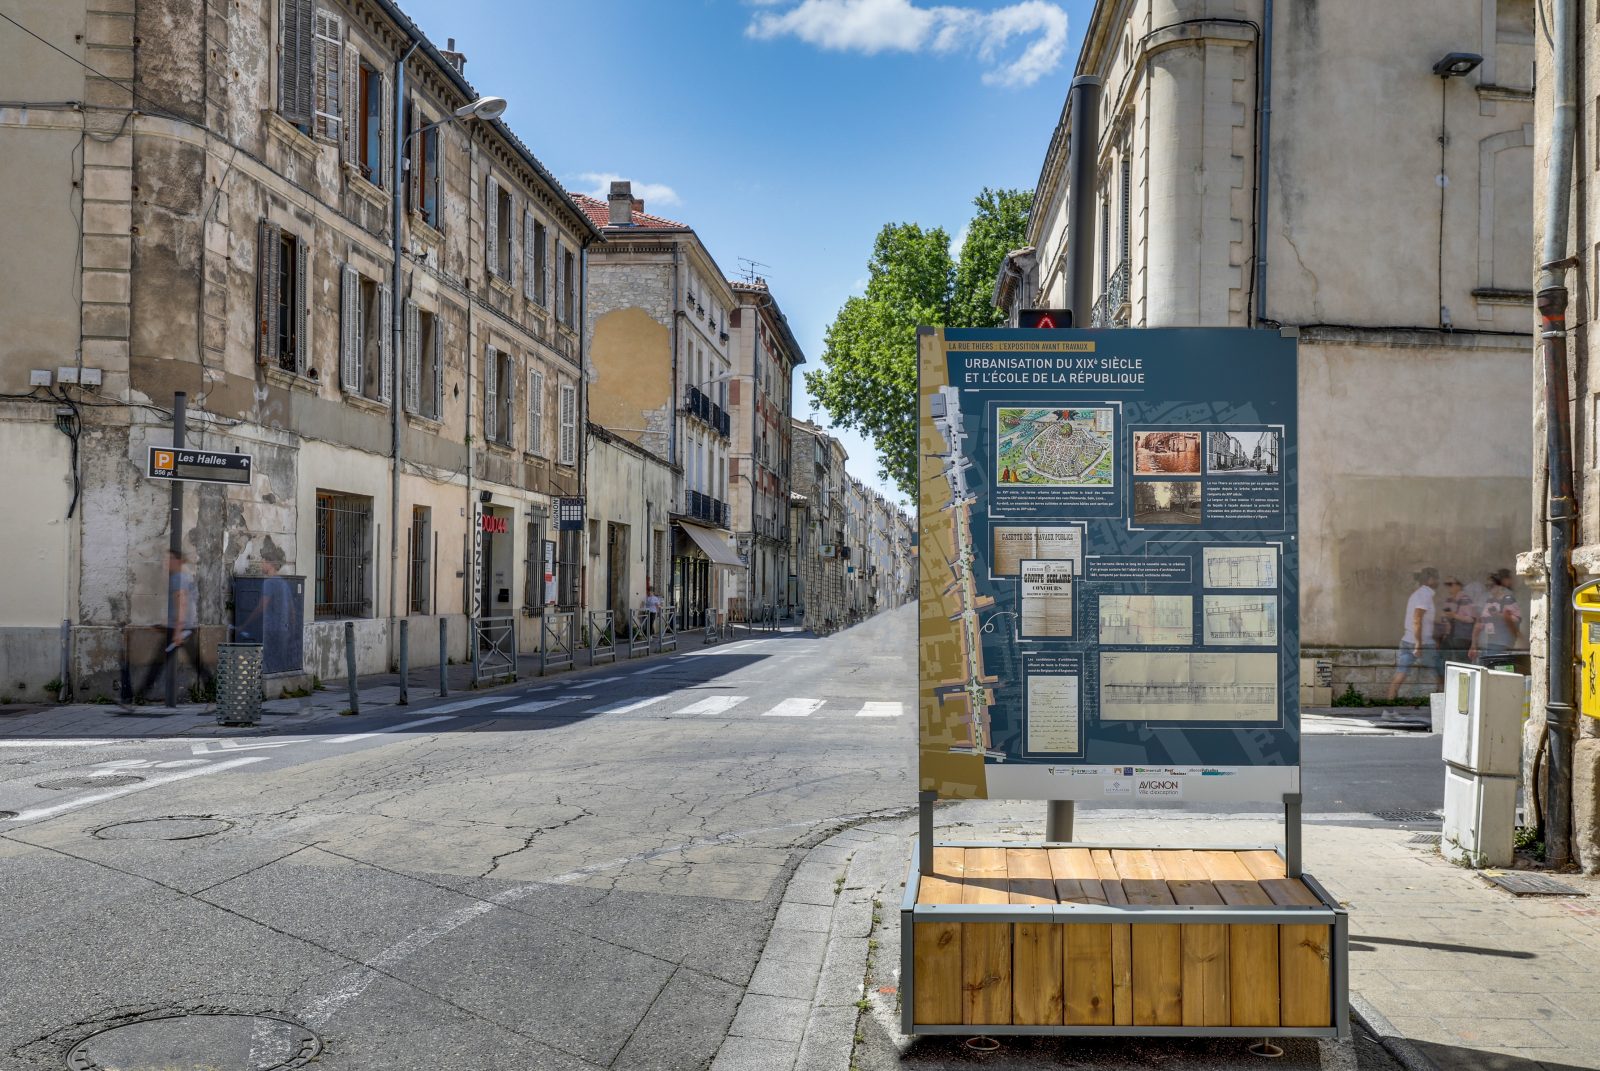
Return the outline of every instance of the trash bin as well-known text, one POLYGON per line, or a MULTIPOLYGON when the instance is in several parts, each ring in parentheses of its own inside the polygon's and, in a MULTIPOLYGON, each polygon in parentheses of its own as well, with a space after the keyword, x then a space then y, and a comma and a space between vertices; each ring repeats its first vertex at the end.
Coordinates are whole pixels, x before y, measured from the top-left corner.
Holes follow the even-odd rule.
POLYGON ((216 722, 221 725, 255 725, 260 721, 262 706, 262 687, 263 644, 219 644, 216 680, 216 722))

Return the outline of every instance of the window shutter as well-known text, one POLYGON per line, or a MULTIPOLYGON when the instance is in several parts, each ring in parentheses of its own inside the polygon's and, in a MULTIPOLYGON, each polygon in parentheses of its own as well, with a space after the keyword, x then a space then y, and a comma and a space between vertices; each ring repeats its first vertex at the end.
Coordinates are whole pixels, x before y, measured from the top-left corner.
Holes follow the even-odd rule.
POLYGON ((420 311, 415 302, 407 300, 403 302, 404 382, 403 402, 407 412, 417 413, 419 409, 421 365, 420 311))
POLYGON ((340 383, 343 390, 359 394, 361 387, 361 366, 363 326, 361 312, 360 277, 353 265, 345 264, 342 275, 340 365, 340 383))
POLYGON ((486 441, 494 441, 497 437, 497 422, 498 394, 497 389, 498 353, 495 347, 491 345, 486 348, 484 380, 485 398, 483 421, 484 427, 484 436, 486 441))
POLYGON ((381 168, 376 185, 392 192, 393 186, 395 141, 394 118, 394 95, 392 79, 387 75, 381 77, 381 109, 380 118, 381 168))
POLYGON ((523 230, 523 291, 525 299, 532 300, 535 289, 535 246, 534 217, 532 211, 525 211, 523 230))
POLYGON ((311 125, 313 108, 313 69, 314 0, 282 0, 282 27, 280 47, 280 111, 289 122, 302 125, 311 125))
POLYGON ((341 67, 343 30, 341 17, 321 10, 315 12, 314 67, 314 94, 315 120, 313 130, 316 135, 336 141, 340 140, 341 109, 340 104, 342 81, 341 67))
POLYGON ((563 384, 560 389, 560 414, 561 426, 560 430, 559 463, 568 466, 576 464, 576 422, 577 418, 576 387, 568 384, 563 384))
POLYGON ((379 289, 379 326, 380 378, 378 400, 386 404, 391 403, 391 389, 394 359, 393 346, 392 292, 388 284, 382 284, 379 289))
POLYGON ((413 212, 420 214, 423 209, 424 198, 423 193, 425 170, 419 166, 424 150, 424 138, 417 135, 421 128, 423 119, 420 107, 418 107, 414 97, 410 107, 407 133, 410 138, 406 152, 404 164, 409 190, 410 205, 413 212))
POLYGON ((537 275, 535 300, 542 306, 547 305, 548 281, 548 237, 546 229, 543 224, 535 222, 536 266, 537 275))
POLYGON ((297 236, 295 240, 295 276, 292 314, 294 319, 294 343, 295 351, 292 355, 292 370, 298 374, 304 374, 310 349, 308 335, 308 288, 309 246, 305 240, 297 236))
POLYGON ((544 446, 543 416, 544 396, 544 378, 541 372, 530 369, 528 379, 528 396, 527 400, 528 420, 528 452, 545 457, 544 446))
POLYGON ((500 270, 498 254, 499 246, 499 221, 498 217, 499 183, 493 175, 489 175, 486 180, 485 219, 485 262, 491 276, 500 276, 500 270))
POLYGON ((360 160, 360 141, 361 123, 360 84, 361 72, 359 51, 353 46, 346 46, 344 53, 342 113, 343 117, 343 135, 341 142, 343 156, 346 162, 354 164, 360 160))
POLYGON ((509 233, 504 236, 507 255, 501 265, 502 277, 508 284, 515 285, 515 272, 518 246, 516 221, 518 217, 516 210, 516 199, 514 194, 509 194, 507 199, 508 209, 506 220, 509 233))
POLYGON ((562 319, 562 284, 561 241, 557 238, 553 241, 554 278, 554 311, 558 321, 562 319))
POLYGON ((515 446, 514 426, 515 402, 514 386, 517 380, 514 355, 506 353, 504 373, 500 380, 505 395, 501 403, 503 408, 504 426, 499 428, 501 442, 508 446, 515 446))
POLYGON ((444 317, 436 313, 434 321, 433 342, 433 374, 431 387, 432 393, 432 403, 431 416, 436 419, 442 419, 442 408, 444 373, 444 351, 442 341, 444 330, 444 317))
POLYGON ((258 227, 257 270, 257 303, 258 325, 257 352, 259 363, 275 366, 278 362, 278 324, 281 242, 281 234, 278 226, 262 219, 258 227))

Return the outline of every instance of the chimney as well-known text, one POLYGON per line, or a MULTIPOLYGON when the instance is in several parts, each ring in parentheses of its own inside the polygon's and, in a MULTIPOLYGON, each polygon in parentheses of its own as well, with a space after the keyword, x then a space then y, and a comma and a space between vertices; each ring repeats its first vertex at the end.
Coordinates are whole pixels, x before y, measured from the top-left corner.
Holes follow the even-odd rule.
POLYGON ((632 223, 632 212, 635 206, 642 204, 631 196, 631 181, 621 180, 611 182, 608 198, 608 224, 615 226, 628 225, 632 223))
POLYGON ((456 50, 456 43, 454 38, 448 38, 446 48, 440 51, 442 56, 459 74, 464 75, 464 70, 466 59, 463 53, 456 50))
POLYGON ((632 211, 643 214, 644 210, 644 201, 639 198, 632 198, 631 203, 632 211))

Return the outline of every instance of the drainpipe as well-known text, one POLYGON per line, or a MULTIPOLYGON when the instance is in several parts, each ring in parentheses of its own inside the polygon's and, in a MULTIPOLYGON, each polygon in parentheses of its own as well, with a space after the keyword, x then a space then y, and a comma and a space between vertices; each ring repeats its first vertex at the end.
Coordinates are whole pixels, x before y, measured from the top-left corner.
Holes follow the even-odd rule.
POLYGON ((405 101, 405 66, 421 42, 418 38, 395 64, 394 112, 392 117, 393 167, 390 175, 392 212, 391 229, 392 274, 390 308, 391 316, 391 367, 390 371, 391 449, 390 569, 388 579, 388 613, 387 642, 389 663, 396 662, 397 629, 397 579, 399 568, 399 511, 402 431, 401 422, 404 345, 403 245, 404 193, 402 182, 406 141, 404 127, 405 101))
POLYGON ((1099 133, 1098 122, 1103 83, 1099 77, 1084 75, 1073 79, 1069 92, 1071 123, 1069 150, 1069 215, 1066 293, 1067 303, 1072 312, 1072 326, 1080 328, 1090 327, 1094 280, 1094 219, 1099 133))
POLYGON ((1257 325, 1266 319, 1266 302, 1268 290, 1268 265, 1267 238, 1271 112, 1273 25, 1273 0, 1264 0, 1262 23, 1258 39, 1258 109, 1256 199, 1256 217, 1254 285, 1254 321, 1257 325))
POLYGON ((1559 868, 1571 861, 1572 754, 1575 725, 1572 699, 1572 574, 1570 558, 1574 532, 1575 502, 1569 403, 1566 311, 1568 300, 1565 270, 1575 262, 1567 253, 1576 117, 1576 5, 1573 0, 1553 0, 1551 21, 1555 95, 1540 267, 1536 288, 1542 348, 1546 429, 1546 479, 1548 491, 1548 620, 1545 651, 1547 684, 1546 724, 1548 753, 1545 782, 1545 839, 1550 865, 1559 868))

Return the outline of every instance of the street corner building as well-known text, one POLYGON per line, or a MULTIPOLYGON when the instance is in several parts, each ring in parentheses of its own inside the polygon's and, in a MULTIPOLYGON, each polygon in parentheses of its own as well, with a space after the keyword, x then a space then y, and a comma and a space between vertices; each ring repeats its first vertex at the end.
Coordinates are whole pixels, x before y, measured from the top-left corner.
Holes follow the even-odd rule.
POLYGON ((181 542, 197 581, 203 647, 226 640, 237 611, 236 579, 264 573, 303 579, 304 603, 288 608, 304 650, 286 669, 301 676, 344 676, 343 624, 354 621, 359 673, 383 671, 394 661, 394 622, 413 619, 413 665, 433 661, 435 622, 446 625, 452 659, 466 657, 470 621, 495 620, 537 643, 536 613, 582 602, 583 525, 557 530, 555 503, 583 493, 586 393, 581 325, 585 252, 600 232, 467 79, 463 54, 433 44, 388 0, 249 0, 223 5, 24 3, 13 16, 66 55, 19 34, 8 38, 0 78, 0 272, 5 284, 0 302, 0 445, 17 463, 0 476, 8 586, 0 607, 0 678, 30 696, 63 682, 84 698, 115 695, 119 666, 148 655, 167 612, 168 485, 146 478, 148 448, 172 445, 175 393, 188 396, 188 447, 251 454, 252 474, 246 485, 187 484, 181 542))
MULTIPOLYGON (((1070 95, 1042 162, 1025 247, 1009 253, 999 269, 994 300, 1016 326, 1022 309, 1066 309, 1073 257, 1089 280, 1092 309, 1076 326, 1112 328, 1222 326, 1294 329, 1299 337, 1301 640, 1306 657, 1331 662, 1332 690, 1381 695, 1394 671, 1406 600, 1425 566, 1459 578, 1481 607, 1491 571, 1511 566, 1527 543, 1532 487, 1533 207, 1535 5, 1529 0, 1432 5, 1425 20, 1411 6, 1378 0, 1343 0, 1336 4, 1126 0, 1094 5, 1075 75, 1098 81, 1098 101, 1075 117, 1070 95), (1095 165, 1089 188, 1074 196, 1069 164, 1074 136, 1082 139, 1095 165), (1085 211, 1081 234, 1068 234, 1075 196, 1085 211)), ((1244 476, 1277 470, 1277 442, 1214 436, 1201 446, 1164 439, 1139 444, 1146 472, 1225 471, 1244 476)), ((1411 696, 1432 691, 1436 682, 1414 672, 1404 687, 1411 696)), ((1510 653, 1525 664, 1526 631, 1510 653)))

